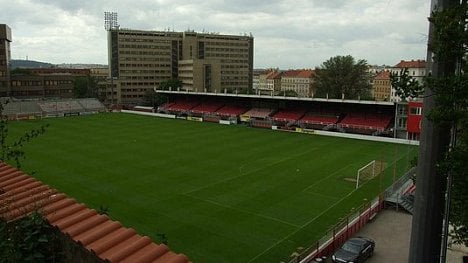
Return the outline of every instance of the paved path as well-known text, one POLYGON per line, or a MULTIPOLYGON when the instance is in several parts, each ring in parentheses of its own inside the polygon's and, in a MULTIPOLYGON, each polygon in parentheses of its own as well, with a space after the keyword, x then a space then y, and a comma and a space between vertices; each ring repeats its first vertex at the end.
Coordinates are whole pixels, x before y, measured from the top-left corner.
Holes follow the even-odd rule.
POLYGON ((365 263, 390 263, 401 262, 403 263, 408 262, 412 217, 410 214, 393 210, 382 210, 374 220, 366 225, 357 235, 369 237, 376 241, 376 246, 374 256, 365 263))

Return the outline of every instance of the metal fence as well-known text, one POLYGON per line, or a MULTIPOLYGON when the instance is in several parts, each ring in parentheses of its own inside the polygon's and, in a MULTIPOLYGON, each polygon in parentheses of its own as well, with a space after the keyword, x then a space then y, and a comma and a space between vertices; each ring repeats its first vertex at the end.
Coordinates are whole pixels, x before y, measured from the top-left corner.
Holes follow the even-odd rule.
POLYGON ((397 180, 389 187, 372 201, 365 203, 342 219, 334 226, 321 238, 313 243, 307 248, 294 254, 295 256, 288 263, 304 263, 313 262, 314 259, 324 256, 329 256, 347 240, 351 237, 367 224, 371 220, 385 207, 385 201, 386 197, 391 196, 398 192, 407 181, 411 179, 412 175, 414 174, 415 168, 411 168, 408 172, 397 180))

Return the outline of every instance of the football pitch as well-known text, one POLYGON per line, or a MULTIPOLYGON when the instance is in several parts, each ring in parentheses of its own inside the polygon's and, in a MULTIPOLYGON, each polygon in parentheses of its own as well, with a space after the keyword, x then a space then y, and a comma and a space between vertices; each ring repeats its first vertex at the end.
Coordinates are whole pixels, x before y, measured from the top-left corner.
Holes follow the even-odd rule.
POLYGON ((341 218, 367 200, 371 200, 395 179, 408 170, 410 162, 417 153, 417 148, 412 146, 293 133, 251 128, 240 125, 234 126, 166 119, 117 113, 10 123, 10 135, 14 136, 45 123, 51 124, 44 135, 31 141, 25 148, 26 156, 22 169, 47 184, 95 209, 108 208, 110 217, 160 243, 165 235, 171 250, 188 255, 192 261, 209 263, 228 262, 273 262, 288 261, 289 257, 297 248, 310 246, 341 218), (383 161, 386 165, 381 174, 355 190, 356 171, 373 160, 383 161))

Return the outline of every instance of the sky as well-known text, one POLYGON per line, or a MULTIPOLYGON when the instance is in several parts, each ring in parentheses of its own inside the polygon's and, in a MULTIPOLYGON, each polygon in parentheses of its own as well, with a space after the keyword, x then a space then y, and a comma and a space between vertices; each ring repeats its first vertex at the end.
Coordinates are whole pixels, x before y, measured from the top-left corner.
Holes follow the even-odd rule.
POLYGON ((364 59, 371 65, 396 65, 400 60, 425 59, 427 42, 428 26, 427 18, 430 12, 430 0, 424 0, 238 0, 234 1, 220 0, 132 0, 0 0, 0 24, 7 24, 12 30, 11 54, 13 59, 27 59, 57 64, 66 63, 88 63, 107 64, 107 37, 104 27, 104 11, 118 12, 118 22, 121 28, 162 31, 166 30, 179 31, 194 30, 198 32, 218 32, 222 34, 252 34, 254 38, 254 67, 287 69, 300 68, 314 68, 330 58, 339 55, 351 55, 357 59, 364 59))

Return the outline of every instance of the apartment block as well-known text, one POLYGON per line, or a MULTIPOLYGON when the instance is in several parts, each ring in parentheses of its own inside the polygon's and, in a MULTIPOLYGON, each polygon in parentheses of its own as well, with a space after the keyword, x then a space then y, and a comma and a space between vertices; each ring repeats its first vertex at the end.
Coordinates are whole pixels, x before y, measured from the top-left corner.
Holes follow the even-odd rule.
MULTIPOLYGON (((409 61, 401 60, 399 63, 394 66, 391 70, 392 74, 396 75, 400 75, 402 70, 404 69, 408 69, 409 76, 413 77, 421 83, 423 82, 424 76, 425 78, 427 72, 426 69, 426 61, 422 60, 413 60, 409 61)), ((400 97, 396 95, 396 91, 392 86, 392 89, 390 99, 391 102, 397 102, 402 101, 400 97)))
POLYGON ((372 88, 373 96, 374 97, 376 101, 388 101, 390 100, 392 88, 390 78, 390 71, 380 71, 374 79, 372 84, 372 88))
POLYGON ((313 82, 314 71, 309 69, 305 69, 303 70, 288 70, 282 74, 281 83, 281 91, 293 91, 300 97, 313 97, 314 94, 312 86, 313 82))
POLYGON ((0 96, 8 96, 10 91, 10 69, 9 69, 11 53, 10 48, 10 42, 12 41, 11 30, 6 24, 0 24, 0 96))
POLYGON ((110 77, 116 90, 114 103, 131 104, 136 104, 140 102, 147 91, 158 87, 161 82, 176 78, 182 81, 182 90, 203 92, 246 91, 252 89, 253 53, 253 36, 243 36, 223 35, 211 33, 146 31, 125 29, 109 29, 108 34, 108 42, 110 77))

